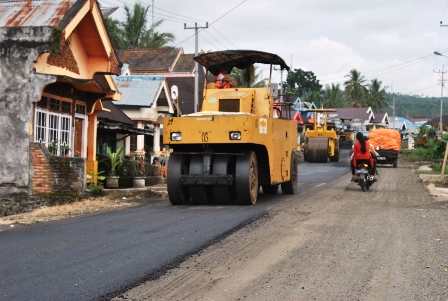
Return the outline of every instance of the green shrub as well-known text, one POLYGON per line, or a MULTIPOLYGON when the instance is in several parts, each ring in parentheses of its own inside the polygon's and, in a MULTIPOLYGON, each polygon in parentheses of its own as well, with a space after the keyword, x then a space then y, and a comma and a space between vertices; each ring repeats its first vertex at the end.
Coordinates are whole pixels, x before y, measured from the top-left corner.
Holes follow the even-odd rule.
POLYGON ((98 184, 90 183, 88 187, 90 190, 90 195, 94 197, 102 196, 103 195, 103 191, 104 187, 99 181, 98 184))

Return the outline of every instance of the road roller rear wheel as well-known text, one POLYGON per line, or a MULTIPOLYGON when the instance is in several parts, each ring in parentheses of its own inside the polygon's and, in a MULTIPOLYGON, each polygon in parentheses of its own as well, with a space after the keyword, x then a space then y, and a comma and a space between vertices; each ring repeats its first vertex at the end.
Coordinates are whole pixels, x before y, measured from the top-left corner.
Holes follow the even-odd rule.
POLYGON ((256 154, 252 151, 248 151, 243 155, 237 156, 236 169, 235 176, 236 196, 239 204, 246 205, 253 205, 256 203, 258 194, 259 187, 258 180, 258 168, 256 154))
POLYGON ((298 161, 297 156, 293 153, 291 158, 290 169, 290 180, 281 184, 282 192, 284 194, 295 194, 297 190, 298 184, 298 161))
MULTIPOLYGON (((197 205, 201 205, 210 203, 212 199, 212 187, 207 185, 190 185, 189 187, 192 203, 197 205)), ((189 173, 191 175, 203 175, 203 156, 199 155, 193 155, 191 158, 189 173)))
POLYGON ((310 138, 308 144, 308 162, 321 163, 327 163, 328 161, 328 148, 329 144, 328 142, 328 138, 310 138))
MULTIPOLYGON (((235 185, 213 185, 213 199, 214 203, 226 205, 227 204, 231 204, 234 202, 236 193, 235 192, 235 185)), ((230 175, 234 174, 235 164, 234 159, 233 161, 231 156, 225 155, 218 155, 214 157, 213 166, 213 175, 230 175)))
POLYGON ((187 175, 188 173, 189 156, 185 155, 172 154, 169 161, 168 168, 167 188, 169 199, 172 205, 185 205, 189 203, 190 199, 190 194, 189 190, 187 186, 181 185, 180 178, 181 175, 187 175))

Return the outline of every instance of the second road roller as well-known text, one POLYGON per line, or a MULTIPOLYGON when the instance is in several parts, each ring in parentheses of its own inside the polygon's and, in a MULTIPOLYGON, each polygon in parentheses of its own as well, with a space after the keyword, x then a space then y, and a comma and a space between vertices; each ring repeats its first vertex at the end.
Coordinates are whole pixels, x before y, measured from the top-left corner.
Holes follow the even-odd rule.
POLYGON ((339 162, 339 137, 336 132, 335 125, 327 123, 328 115, 326 114, 337 111, 333 109, 311 109, 306 111, 314 114, 314 117, 310 126, 304 126, 305 130, 305 136, 304 159, 311 163, 327 163, 329 159, 332 162, 339 162))

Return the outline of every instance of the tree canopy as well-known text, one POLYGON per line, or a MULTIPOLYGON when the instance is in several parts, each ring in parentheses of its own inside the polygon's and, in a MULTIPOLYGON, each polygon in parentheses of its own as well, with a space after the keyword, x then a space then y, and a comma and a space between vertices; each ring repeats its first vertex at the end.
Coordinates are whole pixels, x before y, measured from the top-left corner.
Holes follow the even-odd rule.
POLYGON ((311 96, 314 91, 320 91, 322 87, 317 79, 316 75, 311 71, 305 71, 301 69, 296 69, 287 73, 286 83, 287 84, 283 85, 288 87, 288 91, 293 93, 297 96, 306 98, 311 96))
POLYGON ((147 21, 148 23, 147 15, 149 6, 146 7, 139 3, 135 3, 132 9, 125 4, 124 8, 125 10, 125 21, 123 22, 110 18, 105 18, 105 25, 108 31, 113 46, 118 49, 152 48, 159 48, 165 46, 175 40, 175 34, 156 31, 156 28, 160 26, 164 20, 160 20, 147 30, 147 21))

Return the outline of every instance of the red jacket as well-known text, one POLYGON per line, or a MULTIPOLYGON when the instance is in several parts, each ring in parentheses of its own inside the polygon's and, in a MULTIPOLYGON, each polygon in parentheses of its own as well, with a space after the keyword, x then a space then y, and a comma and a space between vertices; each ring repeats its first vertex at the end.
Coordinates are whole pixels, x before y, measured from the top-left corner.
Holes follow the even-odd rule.
POLYGON ((368 141, 365 141, 366 151, 367 152, 363 153, 361 151, 361 145, 359 141, 355 143, 353 149, 353 163, 356 168, 357 166, 356 160, 359 159, 371 160, 370 161, 371 166, 373 166, 373 160, 370 153, 370 145, 368 141))
POLYGON ((221 72, 217 75, 216 80, 215 87, 218 88, 230 88, 231 86, 229 82, 228 81, 224 81, 223 78, 227 77, 221 72))

